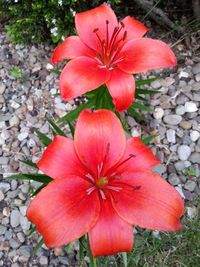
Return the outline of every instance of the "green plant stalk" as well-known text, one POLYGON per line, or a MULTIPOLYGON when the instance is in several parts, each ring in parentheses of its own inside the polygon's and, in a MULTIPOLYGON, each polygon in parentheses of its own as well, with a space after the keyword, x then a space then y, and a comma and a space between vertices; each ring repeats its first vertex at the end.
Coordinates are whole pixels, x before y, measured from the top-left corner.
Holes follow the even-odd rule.
POLYGON ((88 253, 88 255, 90 259, 91 267, 98 267, 97 263, 97 259, 93 257, 90 246, 88 235, 87 236, 86 240, 87 239, 88 253))
POLYGON ((124 267, 128 267, 127 260, 127 253, 126 252, 122 252, 123 263, 124 267))

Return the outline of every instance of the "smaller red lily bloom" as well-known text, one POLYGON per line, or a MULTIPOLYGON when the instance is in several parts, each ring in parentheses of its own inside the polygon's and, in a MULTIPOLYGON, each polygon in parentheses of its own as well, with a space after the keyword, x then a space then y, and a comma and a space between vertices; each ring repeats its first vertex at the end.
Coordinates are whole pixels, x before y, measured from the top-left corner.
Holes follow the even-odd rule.
POLYGON ((153 229, 172 231, 181 229, 180 219, 184 210, 184 206, 179 194, 176 190, 157 174, 153 173, 150 169, 159 163, 158 159, 154 156, 149 148, 143 144, 139 138, 131 138, 127 140, 119 119, 110 110, 100 110, 93 112, 85 110, 80 113, 76 126, 74 141, 62 136, 56 136, 52 142, 47 148, 37 166, 54 180, 41 190, 31 203, 27 210, 27 217, 37 228, 44 238, 45 244, 49 247, 54 247, 66 244, 82 236, 88 232, 91 249, 94 256, 109 255, 124 251, 131 251, 133 244, 133 230, 132 225, 153 229))
POLYGON ((51 61, 54 64, 65 59, 70 60, 62 71, 60 78, 60 91, 63 98, 68 101, 87 92, 97 88, 102 84, 106 85, 112 97, 115 108, 119 111, 124 111, 131 105, 134 100, 135 88, 135 82, 132 74, 134 74, 163 67, 176 66, 176 58, 173 52, 164 42, 147 38, 142 38, 148 29, 140 22, 129 16, 125 17, 122 21, 118 22, 113 10, 107 5, 103 4, 98 7, 85 12, 76 14, 75 19, 76 30, 79 36, 71 36, 65 39, 63 43, 58 46, 54 51, 51 61))

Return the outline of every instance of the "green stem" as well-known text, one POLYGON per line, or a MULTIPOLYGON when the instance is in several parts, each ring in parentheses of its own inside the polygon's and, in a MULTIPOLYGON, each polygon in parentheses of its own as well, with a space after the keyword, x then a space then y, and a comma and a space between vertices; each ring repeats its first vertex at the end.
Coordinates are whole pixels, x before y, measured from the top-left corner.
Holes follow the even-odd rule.
POLYGON ((127 267, 128 266, 127 261, 127 254, 128 253, 124 252, 122 254, 124 267, 127 267))
POLYGON ((83 243, 85 238, 85 236, 82 236, 79 240, 79 258, 80 262, 82 262, 84 257, 84 247, 83 243))
POLYGON ((94 267, 98 267, 97 264, 97 259, 93 257, 90 247, 88 236, 87 237, 88 251, 89 255, 88 255, 90 259, 91 266, 94 267))

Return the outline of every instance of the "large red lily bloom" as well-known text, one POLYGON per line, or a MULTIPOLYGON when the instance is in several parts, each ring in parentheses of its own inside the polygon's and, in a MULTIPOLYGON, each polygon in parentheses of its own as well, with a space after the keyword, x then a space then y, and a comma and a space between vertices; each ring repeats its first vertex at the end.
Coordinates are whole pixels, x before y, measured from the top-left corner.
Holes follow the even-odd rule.
POLYGON ((62 71, 60 78, 60 91, 63 98, 68 101, 87 92, 97 88, 102 84, 106 85, 113 99, 113 103, 118 111, 126 110, 130 106, 134 99, 135 86, 135 82, 132 74, 134 74, 162 67, 168 67, 176 65, 176 57, 170 48, 162 41, 142 37, 148 30, 142 23, 129 16, 125 17, 122 21, 118 22, 113 10, 107 5, 103 4, 98 7, 85 12, 79 13, 75 16, 75 24, 77 32, 79 36, 71 36, 67 38, 55 49, 51 60, 53 64, 65 59, 70 60, 62 71))
POLYGON ((149 148, 143 144, 139 138, 131 138, 127 140, 120 122, 113 112, 106 110, 100 110, 93 112, 85 109, 79 116, 76 127, 74 141, 66 137, 56 136, 52 142, 47 148, 37 166, 45 173, 54 179, 34 198, 27 210, 27 217, 37 228, 44 238, 45 244, 49 247, 54 247, 66 244, 88 233, 93 256, 109 255, 124 251, 131 251, 133 244, 133 230, 132 225, 137 225, 145 228, 171 231, 180 229, 181 225, 179 220, 183 213, 184 207, 179 193, 161 177, 149 170, 159 163, 158 159, 154 156, 149 148))

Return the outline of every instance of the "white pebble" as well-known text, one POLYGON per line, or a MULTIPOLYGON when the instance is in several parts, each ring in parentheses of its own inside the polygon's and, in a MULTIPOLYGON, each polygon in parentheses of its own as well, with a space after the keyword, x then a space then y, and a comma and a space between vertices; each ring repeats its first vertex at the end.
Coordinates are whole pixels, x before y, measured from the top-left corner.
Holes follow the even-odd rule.
POLYGON ((153 114, 154 118, 157 119, 161 119, 162 118, 164 114, 164 110, 162 108, 158 107, 159 108, 155 108, 155 110, 153 114))
POLYGON ((198 110, 197 106, 195 105, 197 104, 191 101, 188 102, 186 102, 185 105, 185 111, 191 113, 189 112, 194 112, 198 110))
POLYGON ((200 135, 200 133, 197 131, 195 130, 190 133, 190 137, 193 142, 195 142, 199 139, 200 135))
POLYGON ((19 141, 22 141, 28 137, 28 133, 27 132, 23 132, 19 134, 17 138, 18 138, 19 141))

